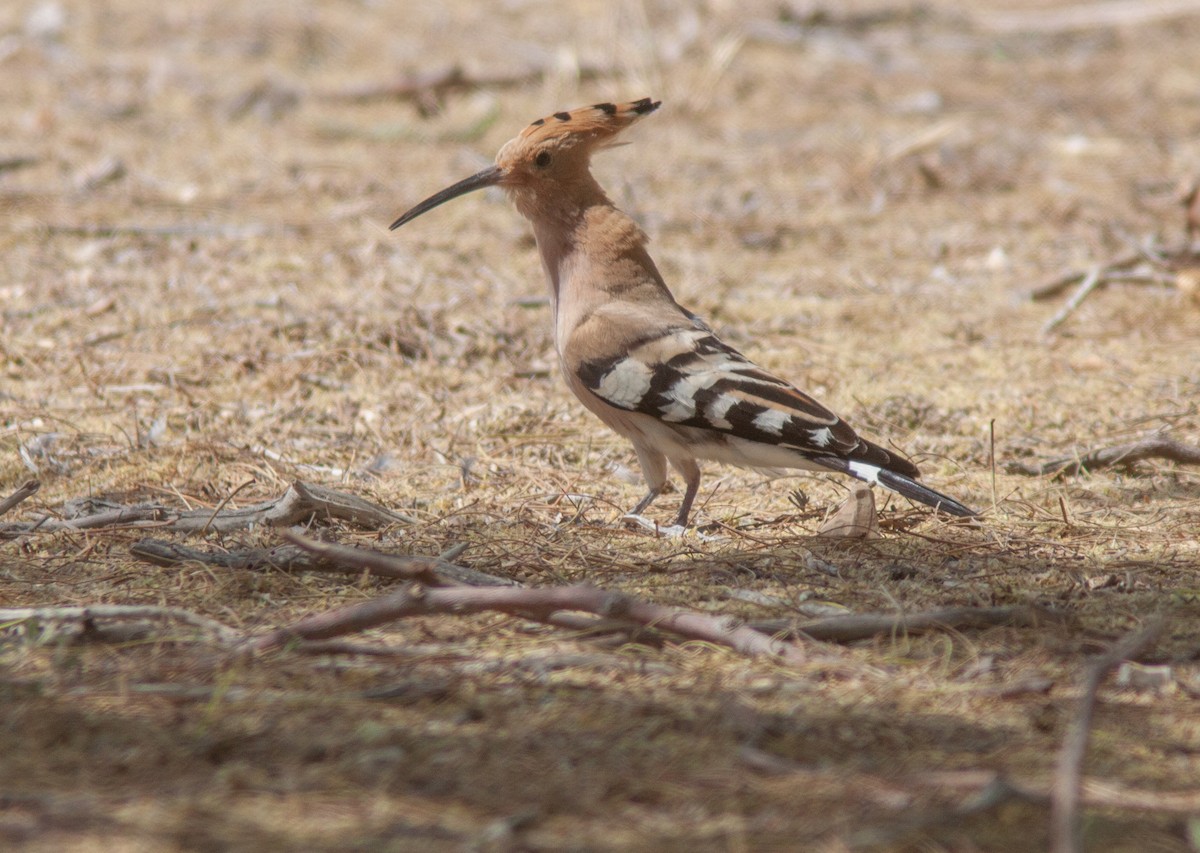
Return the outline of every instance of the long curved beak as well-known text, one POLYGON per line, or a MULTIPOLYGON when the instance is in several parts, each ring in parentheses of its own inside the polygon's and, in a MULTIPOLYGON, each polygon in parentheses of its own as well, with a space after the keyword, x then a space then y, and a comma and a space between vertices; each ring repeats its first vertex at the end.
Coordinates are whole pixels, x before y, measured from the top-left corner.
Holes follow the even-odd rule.
POLYGON ((390 231, 397 228, 438 206, 459 196, 478 189, 497 185, 502 180, 504 173, 499 166, 493 165, 436 193, 418 204, 402 215, 390 226, 390 231))

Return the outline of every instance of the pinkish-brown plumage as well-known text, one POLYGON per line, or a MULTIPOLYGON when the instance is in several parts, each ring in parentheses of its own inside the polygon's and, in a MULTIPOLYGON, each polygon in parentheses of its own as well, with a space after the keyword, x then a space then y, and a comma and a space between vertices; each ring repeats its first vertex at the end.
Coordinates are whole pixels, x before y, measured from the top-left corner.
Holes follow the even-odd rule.
POLYGON ((589 172, 593 152, 614 145, 621 131, 658 108, 659 103, 646 98, 621 104, 604 103, 553 114, 533 122, 500 149, 494 165, 430 197, 396 220, 394 229, 452 198, 485 186, 502 186, 532 226, 552 295, 556 347, 566 384, 591 412, 634 445, 649 491, 632 513, 642 513, 664 488, 668 461, 687 484, 675 525, 685 527, 700 481, 699 458, 761 468, 798 468, 846 473, 961 517, 975 514, 964 505, 914 481, 919 472, 912 463, 860 437, 845 422, 809 396, 758 367, 718 339, 704 323, 676 302, 646 249, 647 237, 632 219, 616 208, 589 172))

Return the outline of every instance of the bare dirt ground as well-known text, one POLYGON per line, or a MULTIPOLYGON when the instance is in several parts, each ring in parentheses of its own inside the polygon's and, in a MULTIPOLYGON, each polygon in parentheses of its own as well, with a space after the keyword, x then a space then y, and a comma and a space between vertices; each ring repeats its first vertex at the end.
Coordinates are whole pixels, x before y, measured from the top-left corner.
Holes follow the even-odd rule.
MULTIPOLYGON (((1158 434, 1200 443, 1200 305, 1176 275, 1100 288, 1053 330, 1043 328, 1071 294, 1031 302, 1031 288, 1145 244, 1183 245, 1179 184, 1200 171, 1200 9, 1138 4, 715 2, 162 4, 20 1, 0 11, 0 498, 36 474, 42 490, 0 519, 27 529, 0 540, 0 593, 4 607, 130 604, 181 607, 251 635, 395 588, 378 578, 139 562, 129 548, 148 534, 210 552, 280 544, 279 528, 181 534, 134 525, 28 530, 28 522, 70 516, 78 499, 224 512, 279 496, 296 478, 362 496, 415 519, 373 530, 314 521, 313 534, 390 553, 435 555, 463 542, 459 564, 535 586, 588 582, 658 603, 752 619, 1036 603, 1063 620, 807 644, 807 662, 791 666, 700 643, 612 644, 500 614, 395 621, 359 637, 387 655, 310 654, 300 646, 240 657, 178 622, 118 641, 55 639, 48 623, 8 622, 0 656, 0 847, 38 851, 572 849, 1039 850, 1051 844, 1050 791, 1060 746, 1078 717, 1089 658, 1159 615, 1167 620, 1160 639, 1101 688, 1087 756, 1083 837, 1089 850, 1196 850, 1200 833, 1200 474, 1160 459, 1052 480, 1013 468, 1158 434), (471 195, 390 234, 386 224, 418 199, 478 169, 525 123, 559 108, 650 95, 665 102, 624 147, 596 161, 597 176, 650 233, 653 253, 681 301, 708 318, 726 339, 920 462, 928 482, 987 511, 979 526, 952 523, 881 495, 882 540, 838 545, 813 536, 847 492, 833 477, 781 479, 709 465, 695 517, 706 539, 660 540, 617 523, 642 492, 630 447, 585 413, 555 374, 545 283, 527 227, 500 195, 471 195)), ((664 495, 650 514, 669 521, 679 493, 664 495)))

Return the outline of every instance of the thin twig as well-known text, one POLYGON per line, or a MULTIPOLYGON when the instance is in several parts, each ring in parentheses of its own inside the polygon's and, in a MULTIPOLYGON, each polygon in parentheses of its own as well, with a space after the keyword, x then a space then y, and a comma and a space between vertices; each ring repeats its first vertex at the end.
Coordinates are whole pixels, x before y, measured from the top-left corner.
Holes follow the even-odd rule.
MULTIPOLYGON (((1082 281, 1089 274, 1089 269, 1071 271, 1057 277, 1031 291, 1029 295, 1032 301, 1041 301, 1054 297, 1078 282, 1082 281)), ((1126 254, 1122 255, 1090 269, 1098 268, 1106 272, 1110 272, 1127 269, 1136 265, 1144 259, 1140 250, 1126 254)))
POLYGON ((1083 694, 1076 717, 1064 738, 1059 754, 1051 797, 1051 833, 1054 853, 1079 853, 1082 849, 1079 833, 1079 809, 1082 787, 1082 772, 1099 688, 1109 671, 1124 661, 1137 656, 1156 641, 1165 628, 1165 619, 1155 618, 1137 632, 1127 636, 1090 664, 1085 681, 1083 694))
POLYGON ((199 536, 204 536, 207 532, 212 523, 229 501, 241 491, 257 482, 256 478, 251 478, 235 488, 218 503, 205 523, 199 531, 199 536))
POLYGON ((1176 287, 1176 277, 1162 273, 1144 273, 1132 272, 1126 273, 1114 272, 1105 275, 1105 282, 1109 284, 1120 284, 1151 285, 1165 287, 1176 287))
POLYGON ((1088 270, 1079 286, 1065 304, 1060 309, 1042 328, 1042 334, 1049 334, 1066 320, 1096 288, 1104 284, 1103 268, 1098 265, 1088 270))
POLYGON ((1086 471, 1093 471, 1118 465, 1127 466, 1140 461, 1159 458, 1182 464, 1200 465, 1200 446, 1185 444, 1169 437, 1156 436, 1136 442, 1095 450, 1080 457, 1062 457, 1037 465, 1011 464, 1007 467, 1011 472, 1034 476, 1052 475, 1057 476, 1071 476, 1086 471))
POLYGON ((22 484, 20 487, 7 497, 0 501, 0 515, 3 515, 37 492, 40 487, 40 482, 35 479, 31 479, 22 484))

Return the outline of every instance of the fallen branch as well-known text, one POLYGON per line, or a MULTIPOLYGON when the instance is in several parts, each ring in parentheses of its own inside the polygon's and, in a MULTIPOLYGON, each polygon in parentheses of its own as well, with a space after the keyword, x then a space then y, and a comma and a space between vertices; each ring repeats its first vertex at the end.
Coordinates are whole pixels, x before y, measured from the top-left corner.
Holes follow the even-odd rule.
POLYGON ((442 587, 456 585, 438 575, 439 562, 436 558, 394 556, 378 552, 314 540, 286 530, 283 534, 284 539, 332 564, 354 573, 365 570, 381 576, 410 580, 432 587, 442 587))
MULTIPOLYGON (((321 558, 293 546, 283 546, 272 548, 257 548, 234 551, 203 551, 177 543, 156 539, 143 539, 130 546, 129 553, 136 559, 162 567, 172 568, 191 563, 217 568, 252 570, 275 569, 289 572, 330 570, 321 558)), ((331 569, 340 573, 341 569, 331 569)))
POLYGON ((1109 671, 1127 659, 1134 658, 1155 642, 1165 628, 1165 621, 1157 617, 1139 631, 1119 641, 1109 651, 1095 659, 1088 668, 1083 694, 1077 714, 1062 743, 1051 794, 1051 834, 1054 853, 1078 853, 1082 848, 1079 832, 1079 810, 1082 788, 1082 772, 1099 688, 1109 671))
POLYGON ((1011 472, 1034 476, 1051 475, 1055 476, 1076 475, 1084 471, 1093 471, 1119 465, 1128 466, 1140 461, 1158 458, 1190 465, 1200 465, 1200 447, 1186 444, 1167 437, 1157 436, 1140 441, 1092 451, 1081 457, 1062 457, 1037 465, 1011 464, 1007 467, 1011 472))
MULTIPOLYGON (((527 616, 532 620, 593 635, 629 634, 629 623, 565 612, 550 614, 547 618, 531 614, 515 614, 527 616)), ((446 558, 462 551, 459 545, 438 558, 436 571, 446 575, 453 583, 442 584, 448 586, 523 586, 518 583, 449 563, 446 558)), ((414 558, 392 557, 363 549, 338 547, 340 562, 353 571, 373 571, 372 566, 387 567, 390 560, 405 560, 414 558)), ((327 544, 290 532, 284 535, 298 547, 317 553, 325 549, 327 544)), ((400 573, 411 572, 409 568, 401 566, 396 570, 400 573)))
POLYGON ((159 525, 166 521, 166 511, 164 507, 153 505, 121 507, 70 519, 56 519, 46 515, 37 521, 25 523, 10 523, 0 529, 0 536, 13 537, 27 533, 40 532, 45 533, 69 530, 82 530, 135 524, 145 526, 151 524, 159 525))
POLYGON ((35 479, 31 479, 22 484, 20 487, 7 497, 0 501, 0 515, 3 515, 16 506, 37 492, 40 487, 40 482, 35 479))
POLYGON ((129 547, 130 556, 155 565, 171 568, 190 563, 235 570, 276 570, 288 572, 312 571, 339 574, 360 575, 363 571, 378 577, 411 580, 423 572, 438 572, 436 586, 457 583, 474 586, 507 586, 518 585, 514 581, 448 562, 447 555, 436 557, 404 557, 387 555, 323 543, 285 530, 282 537, 292 544, 268 548, 254 548, 235 551, 203 551, 180 544, 157 539, 143 539, 129 547), (362 554, 372 555, 370 559, 355 559, 362 554))
POLYGON ((38 532, 91 529, 121 525, 148 526, 184 533, 227 532, 258 526, 288 527, 314 518, 344 521, 368 529, 377 529, 399 523, 411 523, 416 520, 407 515, 394 512, 361 497, 326 487, 296 480, 280 498, 237 509, 227 509, 221 504, 216 509, 176 510, 159 505, 107 506, 103 511, 83 514, 73 518, 56 518, 46 516, 36 521, 10 523, 0 526, 0 538, 10 538, 38 532))
POLYGON ((168 527, 178 532, 202 532, 206 530, 225 532, 259 525, 264 526, 285 527, 304 522, 312 518, 345 521, 367 529, 376 529, 397 523, 411 523, 416 520, 410 516, 390 511, 379 505, 355 495, 297 480, 292 483, 284 494, 279 498, 240 509, 222 510, 215 514, 208 509, 180 512, 168 527))
POLYGON ((9 629, 33 622, 40 631, 40 638, 85 640, 96 631, 97 620, 129 621, 134 620, 165 620, 181 622, 210 634, 221 643, 231 644, 243 638, 242 633, 213 619, 180 608, 143 605, 91 605, 77 606, 18 608, 0 608, 0 626, 9 629))
POLYGON ((757 630, 788 638, 803 636, 817 641, 847 643, 879 636, 894 636, 921 633, 932 630, 961 629, 970 628, 977 629, 1000 626, 1033 627, 1050 623, 1062 623, 1065 617, 1046 609, 1029 605, 984 608, 954 607, 916 613, 882 614, 854 614, 824 618, 803 622, 793 619, 775 619, 754 621, 749 624, 757 630))
POLYGON ((378 529, 397 523, 415 524, 417 519, 412 516, 390 510, 376 503, 353 494, 318 485, 296 480, 290 486, 304 502, 307 507, 313 507, 318 512, 325 512, 330 519, 343 520, 366 529, 378 529))
MULTIPOLYGON (((284 537, 295 544, 267 549, 249 549, 234 552, 204 551, 156 539, 143 539, 131 546, 130 552, 135 558, 164 567, 174 567, 191 562, 218 568, 249 570, 316 571, 329 573, 358 575, 363 572, 392 579, 409 579, 432 568, 439 576, 437 585, 496 586, 521 586, 517 582, 449 562, 462 551, 462 546, 455 546, 439 557, 396 557, 363 550, 332 546, 289 532, 284 537), (330 559, 332 553, 341 555, 337 561, 330 559)), ((629 624, 572 613, 558 613, 545 620, 548 624, 592 635, 629 634, 629 624)))
POLYGON ((560 611, 579 611, 620 623, 657 629, 691 640, 723 645, 749 657, 771 656, 792 664, 804 661, 804 652, 798 645, 769 637, 733 619, 648 603, 617 593, 583 585, 566 587, 537 588, 413 587, 374 600, 314 615, 246 643, 246 651, 272 650, 295 640, 318 640, 359 632, 391 621, 417 616, 499 612, 551 624, 560 611))

